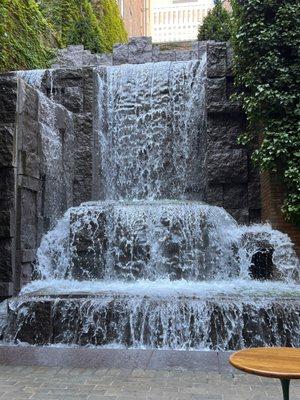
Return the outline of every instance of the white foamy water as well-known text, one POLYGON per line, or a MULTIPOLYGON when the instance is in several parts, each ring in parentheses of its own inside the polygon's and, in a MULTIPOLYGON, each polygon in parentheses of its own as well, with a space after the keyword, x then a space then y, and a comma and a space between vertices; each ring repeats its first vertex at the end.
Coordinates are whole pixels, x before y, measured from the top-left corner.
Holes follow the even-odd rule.
POLYGON ((106 199, 135 199, 180 198, 197 194, 201 199, 204 184, 203 169, 205 150, 204 78, 206 61, 206 55, 200 60, 181 62, 166 62, 108 67, 105 74, 99 75, 98 113, 99 113, 98 125, 101 159, 101 184, 104 188, 103 193, 106 199))
POLYGON ((277 279, 288 282, 299 281, 299 262, 288 236, 273 229, 268 225, 239 226, 231 216, 222 208, 209 206, 198 202, 170 201, 117 202, 112 201, 90 203, 68 210, 63 219, 59 220, 55 228, 45 235, 38 251, 38 271, 43 278, 71 278, 81 267, 86 268, 86 275, 80 275, 82 280, 86 276, 91 279, 99 277, 109 279, 134 279, 147 278, 153 280, 169 277, 174 280, 183 278, 190 280, 248 278, 253 255, 265 247, 271 246, 274 250, 272 257, 277 279), (85 240, 85 251, 82 256, 81 240, 85 240), (89 265, 84 267, 86 257, 92 260, 89 265), (92 267, 93 275, 88 275, 92 267))
POLYGON ((248 279, 234 279, 218 281, 203 281, 199 282, 182 280, 172 281, 168 279, 159 279, 154 281, 144 280, 139 280, 134 282, 130 282, 111 280, 86 281, 50 279, 46 281, 42 280, 34 281, 23 288, 21 294, 29 295, 38 293, 48 295, 83 295, 118 294, 138 296, 150 296, 158 298, 163 297, 175 297, 182 296, 202 298, 227 297, 242 298, 254 301, 256 297, 273 297, 282 296, 300 299, 300 285, 295 283, 286 283, 270 281, 255 281, 248 279))
POLYGON ((38 70, 34 70, 18 71, 16 72, 18 76, 30 85, 37 89, 41 89, 43 79, 47 70, 43 69, 36 69, 38 70))
POLYGON ((49 69, 38 69, 36 70, 32 70, 18 71, 16 72, 17 76, 24 80, 25 82, 36 89, 40 91, 42 90, 42 86, 43 82, 47 74, 50 81, 50 90, 49 97, 52 98, 53 94, 53 71, 55 70, 49 69))

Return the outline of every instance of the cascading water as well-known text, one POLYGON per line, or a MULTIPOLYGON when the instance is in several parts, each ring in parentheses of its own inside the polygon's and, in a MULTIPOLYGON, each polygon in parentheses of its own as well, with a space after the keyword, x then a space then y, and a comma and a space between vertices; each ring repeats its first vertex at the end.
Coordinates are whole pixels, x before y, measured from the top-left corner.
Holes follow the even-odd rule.
POLYGON ((201 61, 152 63, 132 66, 108 67, 105 74, 98 77, 99 94, 98 99, 99 127, 99 135, 101 158, 101 186, 104 199, 176 199, 189 197, 202 199, 204 183, 205 136, 204 91, 205 56, 201 61))
POLYGON ((95 122, 99 137, 99 184, 102 201, 86 203, 68 210, 56 227, 45 235, 37 254, 37 269, 40 279, 26 286, 22 291, 21 296, 8 304, 10 318, 4 334, 6 340, 16 340, 42 344, 61 343, 67 344, 173 348, 178 349, 232 349, 260 345, 300 345, 299 302, 299 263, 288 236, 272 229, 267 225, 241 226, 223 209, 202 203, 205 184, 205 155, 206 137, 204 107, 205 56, 199 61, 156 63, 110 67, 101 70, 97 77, 98 99, 95 122), (256 257, 269 263, 265 281, 256 280, 256 257))

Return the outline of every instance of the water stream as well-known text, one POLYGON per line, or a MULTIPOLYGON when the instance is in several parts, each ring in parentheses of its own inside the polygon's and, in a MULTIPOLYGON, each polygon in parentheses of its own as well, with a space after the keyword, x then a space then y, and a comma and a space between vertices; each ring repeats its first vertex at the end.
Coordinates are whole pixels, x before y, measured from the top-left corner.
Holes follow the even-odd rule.
POLYGON ((272 229, 269 225, 240 226, 224 209, 203 203, 205 182, 206 127, 205 114, 205 81, 206 55, 201 60, 184 62, 168 62, 108 67, 99 72, 97 79, 97 103, 95 125, 99 139, 99 166, 98 170, 99 200, 71 208, 44 237, 37 253, 36 273, 39 278, 23 288, 21 296, 10 303, 9 308, 12 317, 6 332, 6 339, 31 341, 26 334, 29 326, 36 330, 41 304, 47 308, 51 321, 51 335, 36 335, 32 343, 61 343, 68 344, 187 349, 233 349, 258 345, 300 345, 299 302, 299 261, 288 236, 272 229), (255 279, 257 260, 267 263, 269 269, 264 281, 255 279))

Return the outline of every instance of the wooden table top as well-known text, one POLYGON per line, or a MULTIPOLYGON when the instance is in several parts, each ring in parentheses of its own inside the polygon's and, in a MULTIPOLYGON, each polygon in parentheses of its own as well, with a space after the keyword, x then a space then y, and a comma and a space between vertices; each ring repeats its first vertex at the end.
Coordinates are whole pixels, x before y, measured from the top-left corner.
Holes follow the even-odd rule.
POLYGON ((279 348, 254 348, 242 350, 235 353, 230 357, 230 362, 232 366, 245 372, 262 376, 283 379, 300 379, 300 349, 292 348, 279 348))

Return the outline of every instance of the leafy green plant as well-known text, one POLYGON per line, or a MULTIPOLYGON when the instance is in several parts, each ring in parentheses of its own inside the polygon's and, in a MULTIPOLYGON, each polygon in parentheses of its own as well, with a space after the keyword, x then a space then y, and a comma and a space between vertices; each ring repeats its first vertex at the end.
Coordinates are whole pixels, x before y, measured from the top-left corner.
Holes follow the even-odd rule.
POLYGON ((111 51, 113 46, 117 42, 124 42, 128 39, 116 0, 0 0, 0 71, 43 68, 48 67, 54 57, 56 48, 74 44, 83 44, 85 48, 98 53, 111 51))
POLYGON ((96 1, 84 0, 39 0, 40 6, 46 18, 51 22, 59 36, 62 43, 65 46, 72 44, 83 44, 85 48, 98 53, 111 51, 113 46, 117 42, 125 42, 127 39, 127 35, 119 10, 116 0, 100 0, 96 1))
POLYGON ((0 71, 7 71, 19 69, 27 69, 42 68, 48 66, 54 55, 54 49, 58 44, 51 27, 43 16, 34 0, 1 0, 0 5, 0 71))
POLYGON ((300 40, 300 3, 295 0, 233 0, 233 34, 232 39, 235 57, 235 64, 236 84, 239 89, 237 97, 242 103, 248 119, 248 129, 241 139, 241 143, 247 144, 259 136, 261 143, 253 158, 262 170, 273 171, 280 175, 286 186, 287 194, 282 209, 287 219, 300 225, 300 134, 299 123, 300 109, 299 104, 300 70, 299 56, 300 40))
POLYGON ((128 37, 123 21, 120 14, 119 6, 115 0, 103 0, 99 1, 94 1, 92 2, 95 13, 97 17, 100 22, 100 26, 103 34, 103 41, 105 45, 105 51, 108 52, 112 51, 113 45, 116 43, 122 43, 127 41, 128 37))
POLYGON ((229 13, 223 8, 221 0, 217 0, 213 9, 209 11, 206 17, 204 18, 203 23, 199 28, 198 37, 199 41, 209 40, 224 41, 228 41, 231 36, 231 18, 229 13))

